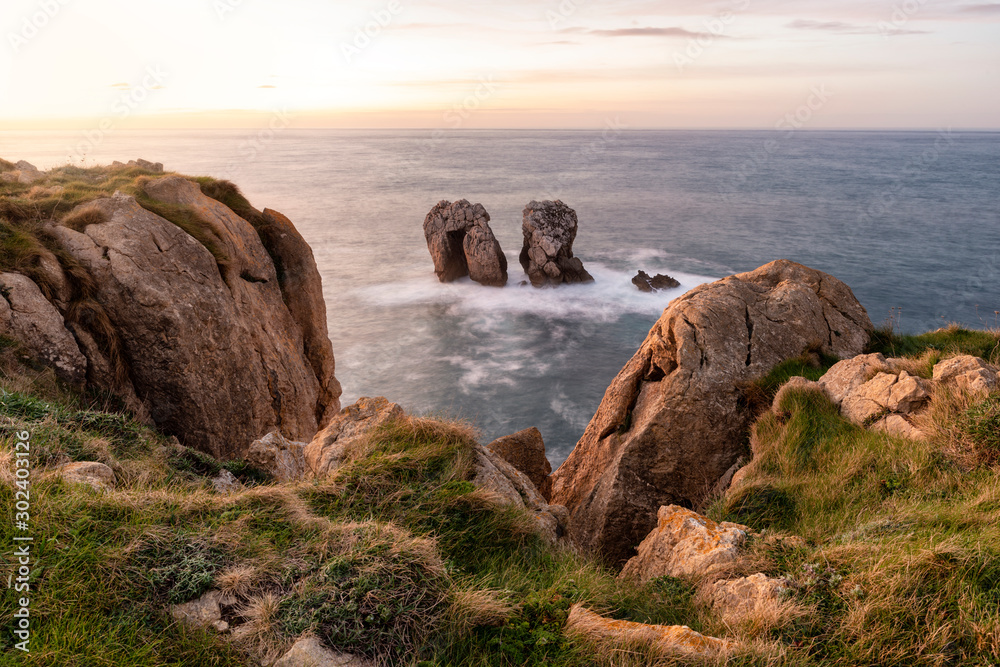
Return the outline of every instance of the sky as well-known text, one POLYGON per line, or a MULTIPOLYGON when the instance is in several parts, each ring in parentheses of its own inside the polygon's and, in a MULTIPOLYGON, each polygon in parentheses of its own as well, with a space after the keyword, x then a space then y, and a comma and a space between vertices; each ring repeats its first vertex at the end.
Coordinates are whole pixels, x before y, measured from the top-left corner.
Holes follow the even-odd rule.
POLYGON ((0 130, 120 128, 369 127, 416 128, 772 128, 784 125, 811 128, 1000 128, 1000 2, 929 0, 504 0, 347 0, 4 0, 0 12, 0 130))

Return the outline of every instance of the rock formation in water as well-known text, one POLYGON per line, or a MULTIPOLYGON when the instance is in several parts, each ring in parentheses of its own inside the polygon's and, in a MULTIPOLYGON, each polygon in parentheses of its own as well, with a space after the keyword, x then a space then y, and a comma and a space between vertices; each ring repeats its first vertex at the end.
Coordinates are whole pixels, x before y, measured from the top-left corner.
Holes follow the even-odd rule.
POLYGON ((340 386, 334 375, 334 358, 328 335, 320 277, 307 244, 287 219, 272 211, 261 213, 247 206, 243 214, 254 218, 254 225, 202 191, 198 184, 176 175, 146 180, 143 201, 188 224, 187 230, 144 207, 135 197, 119 193, 89 202, 64 219, 89 222, 72 227, 51 223, 45 230, 62 254, 45 268, 44 290, 22 274, 0 274, 5 290, 0 305, 0 332, 16 340, 26 355, 51 366, 64 381, 114 393, 137 413, 185 444, 221 458, 242 457, 255 439, 275 430, 291 439, 308 441, 339 409, 340 386))
POLYGON ((814 348, 846 359, 862 352, 873 325, 847 285, 829 275, 789 261, 779 260, 752 271, 698 287, 672 302, 650 332, 642 346, 613 381, 579 443, 564 464, 551 475, 551 502, 567 506, 571 513, 570 538, 582 548, 602 554, 613 562, 623 563, 656 524, 657 509, 665 505, 696 506, 744 451, 752 416, 741 393, 740 384, 765 375, 777 364, 814 348))
POLYGON ((560 201, 531 201, 523 211, 523 245, 519 260, 534 287, 567 283, 593 282, 593 277, 585 270, 581 260, 573 256, 573 243, 577 235, 578 221, 575 211, 560 201))
POLYGON ((680 282, 673 278, 667 275, 661 274, 651 277, 641 269, 631 281, 641 292, 648 293, 665 289, 671 289, 680 287, 680 282))
POLYGON ((446 201, 438 202, 426 216, 423 225, 425 239, 435 267, 435 272, 441 282, 449 282, 468 275, 474 281, 487 286, 503 287, 507 281, 507 260, 489 225, 490 216, 481 204, 473 205, 463 199, 453 203, 446 201))

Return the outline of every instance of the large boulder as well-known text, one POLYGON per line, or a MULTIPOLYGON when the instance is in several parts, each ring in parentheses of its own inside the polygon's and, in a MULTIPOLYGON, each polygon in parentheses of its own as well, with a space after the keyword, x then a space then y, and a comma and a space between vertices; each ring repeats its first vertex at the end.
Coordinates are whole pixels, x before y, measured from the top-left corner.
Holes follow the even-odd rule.
POLYGON ((506 436, 498 438, 488 444, 487 448, 498 454, 505 460, 526 476, 539 490, 543 490, 546 479, 551 472, 551 465, 545 454, 545 445, 541 434, 537 428, 531 427, 506 436))
POLYGON ((297 241, 266 248, 253 226, 221 203, 203 194, 197 184, 177 176, 148 181, 145 192, 155 200, 185 209, 201 225, 211 250, 178 226, 140 206, 133 197, 118 194, 86 204, 100 213, 104 223, 87 225, 82 233, 57 225, 51 232, 88 274, 104 318, 93 332, 78 322, 73 330, 82 345, 88 336, 113 334, 118 352, 115 364, 106 357, 107 346, 84 344, 94 369, 120 369, 112 374, 127 386, 104 387, 139 399, 157 426, 188 445, 222 458, 243 457, 250 442, 275 429, 295 440, 309 440, 339 408, 340 389, 333 375, 333 356, 317 339, 325 329, 325 305, 315 298, 319 278, 313 275, 292 283, 284 272, 286 292, 300 288, 311 293, 286 300, 275 265, 301 268, 312 263, 297 241))
POLYGON ((739 556, 746 540, 749 529, 745 526, 727 522, 718 523, 708 518, 686 509, 672 505, 659 508, 657 526, 639 545, 637 554, 626 563, 620 575, 624 579, 632 579, 644 582, 662 576, 696 578, 708 577, 733 564, 739 556))
POLYGON ((468 275, 471 279, 484 285, 502 287, 507 283, 507 260, 489 225, 490 216, 481 204, 472 205, 465 199, 453 202, 442 201, 435 205, 424 219, 423 228, 426 242, 434 263, 436 274, 441 282, 449 282, 468 275))
POLYGON ((87 360, 74 337, 66 328, 64 318, 57 308, 48 301, 34 282, 25 276, 15 273, 0 273, 0 335, 8 336, 19 343, 26 354, 53 368, 58 378, 75 385, 83 385, 86 379, 87 360))
POLYGON ((573 255, 573 244, 577 234, 578 220, 575 211, 560 201, 531 201, 524 210, 522 226, 523 246, 518 259, 534 287, 593 281, 593 277, 585 270, 581 261, 573 255))
POLYGON ((766 374, 777 364, 814 349, 846 359, 862 352, 873 325, 847 285, 829 275, 783 259, 752 271, 698 287, 672 302, 650 332, 642 346, 613 381, 579 443, 562 466, 551 475, 551 502, 565 505, 572 514, 570 537, 583 549, 599 552, 615 563, 625 562, 641 539, 655 527, 658 508, 669 504, 696 508, 712 487, 745 451, 752 415, 740 385, 766 374))

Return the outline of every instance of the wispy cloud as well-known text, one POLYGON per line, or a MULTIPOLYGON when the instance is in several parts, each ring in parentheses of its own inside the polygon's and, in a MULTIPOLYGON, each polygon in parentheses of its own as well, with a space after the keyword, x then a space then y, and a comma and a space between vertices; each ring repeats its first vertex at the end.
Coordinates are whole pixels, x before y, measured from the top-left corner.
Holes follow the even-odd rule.
POLYGON ((828 21, 799 19, 786 24, 790 28, 800 30, 823 31, 847 35, 858 35, 887 34, 895 36, 904 35, 929 34, 929 31, 906 29, 897 29, 884 33, 874 26, 868 26, 838 21, 828 21))
POLYGON ((964 5, 959 8, 959 12, 966 14, 979 15, 1000 16, 1000 3, 987 3, 983 4, 964 5))
MULTIPOLYGON (((603 37, 661 37, 694 38, 712 36, 707 33, 689 30, 678 27, 641 27, 610 29, 587 29, 577 27, 562 29, 561 33, 576 34, 585 34, 603 37)), ((724 37, 716 34, 715 38, 724 37)))

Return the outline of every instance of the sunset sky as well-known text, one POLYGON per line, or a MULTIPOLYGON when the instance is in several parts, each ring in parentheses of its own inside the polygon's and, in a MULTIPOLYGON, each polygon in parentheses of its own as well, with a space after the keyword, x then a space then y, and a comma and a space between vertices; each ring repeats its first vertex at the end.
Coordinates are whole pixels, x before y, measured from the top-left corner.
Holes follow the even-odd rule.
POLYGON ((995 128, 1000 126, 1000 3, 923 0, 673 0, 508 0, 500 3, 471 0, 169 0, 4 0, 0 13, 0 129, 87 128, 103 122, 119 127, 252 127, 276 121, 296 127, 594 128, 616 120, 632 128, 747 127, 771 128, 789 113, 814 128, 995 128))

